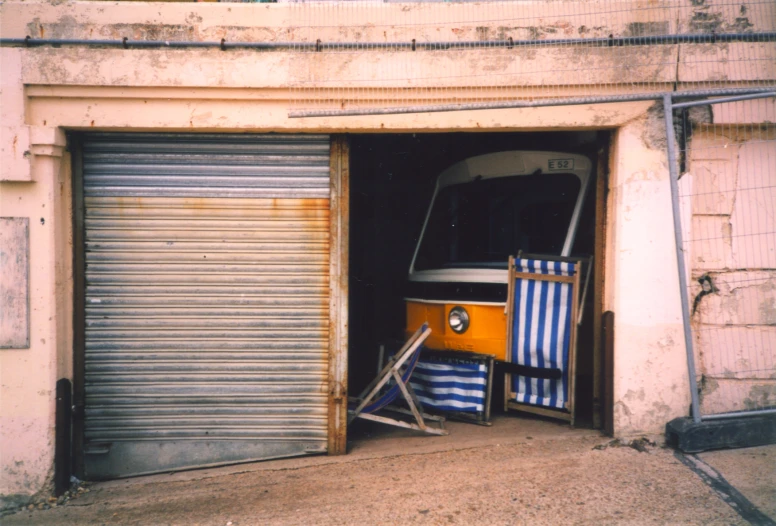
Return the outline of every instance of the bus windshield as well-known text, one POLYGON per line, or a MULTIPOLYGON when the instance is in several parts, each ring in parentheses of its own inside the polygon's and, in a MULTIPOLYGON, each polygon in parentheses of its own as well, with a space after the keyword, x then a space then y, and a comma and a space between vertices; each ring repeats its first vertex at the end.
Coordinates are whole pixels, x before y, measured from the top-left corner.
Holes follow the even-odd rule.
POLYGON ((437 194, 415 261, 414 270, 423 270, 453 268, 506 268, 508 257, 520 251, 560 256, 566 238, 581 185, 580 179, 574 174, 538 174, 484 179, 444 187, 437 194))

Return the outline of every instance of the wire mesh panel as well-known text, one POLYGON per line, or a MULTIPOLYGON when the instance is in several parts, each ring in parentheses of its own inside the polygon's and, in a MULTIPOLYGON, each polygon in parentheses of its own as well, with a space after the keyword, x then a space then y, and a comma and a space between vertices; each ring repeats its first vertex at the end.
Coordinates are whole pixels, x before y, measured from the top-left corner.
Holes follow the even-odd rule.
POLYGON ((299 53, 289 65, 291 76, 291 117, 380 113, 399 113, 547 104, 578 99, 628 97, 672 91, 697 92, 750 90, 774 85, 776 50, 776 4, 771 0, 666 0, 651 2, 620 0, 571 1, 563 0, 509 0, 397 2, 372 0, 304 1, 281 2, 288 8, 290 47, 299 53))
POLYGON ((776 97, 771 96, 744 101, 695 105, 675 110, 674 121, 678 141, 679 197, 691 324, 701 416, 712 417, 730 413, 776 411, 776 124, 776 97))

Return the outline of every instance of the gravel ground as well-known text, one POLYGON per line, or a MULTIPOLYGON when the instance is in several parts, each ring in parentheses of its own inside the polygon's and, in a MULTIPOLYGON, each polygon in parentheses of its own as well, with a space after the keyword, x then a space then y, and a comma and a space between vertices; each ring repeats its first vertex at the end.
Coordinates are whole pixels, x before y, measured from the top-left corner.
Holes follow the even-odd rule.
POLYGON ((393 435, 387 440, 361 438, 356 444, 354 455, 297 459, 93 484, 76 499, 54 509, 26 511, 3 517, 3 525, 97 524, 116 525, 176 524, 229 526, 263 524, 688 524, 718 525, 747 524, 666 449, 639 441, 641 452, 590 432, 570 432, 541 422, 533 436, 515 432, 506 437, 497 430, 452 424, 466 447, 458 450, 449 436, 437 442, 443 450, 433 451, 434 438, 393 435), (473 436, 487 437, 478 442, 473 436))

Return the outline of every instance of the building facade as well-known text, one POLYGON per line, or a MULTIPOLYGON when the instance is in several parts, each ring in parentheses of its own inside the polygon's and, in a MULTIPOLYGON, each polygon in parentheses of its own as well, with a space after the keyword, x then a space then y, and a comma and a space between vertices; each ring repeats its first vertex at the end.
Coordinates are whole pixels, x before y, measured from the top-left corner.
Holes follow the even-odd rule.
MULTIPOLYGON (((351 135, 390 134, 595 132, 606 139, 599 161, 601 213, 597 215, 594 346, 602 356, 606 329, 613 335, 609 373, 596 373, 602 398, 610 380, 610 401, 595 399, 615 436, 661 433, 669 419, 688 415, 691 398, 682 316, 662 93, 696 90, 700 96, 772 88, 776 82, 776 11, 772 2, 667 2, 646 8, 639 2, 544 2, 468 3, 302 3, 5 2, 0 7, 0 217, 4 218, 4 259, 0 364, 0 495, 33 495, 53 480, 57 437, 57 381, 72 382, 73 455, 77 467, 118 477, 121 456, 134 455, 166 469, 244 459, 345 451, 348 351, 348 251, 348 234, 359 195, 349 191, 351 135), (227 401, 210 412, 170 416, 164 410, 195 384, 231 401, 243 399, 246 378, 266 386, 263 396, 293 401, 240 411, 227 401), (114 433, 136 433, 138 440, 111 461, 88 437, 114 433), (145 413, 130 401, 149 385, 160 405, 145 413), (133 342, 123 361, 101 362, 113 343, 133 342), (236 184, 246 165, 263 167, 264 182, 236 184), (179 418, 177 446, 163 449, 169 418, 179 418), (220 446, 197 434, 205 420, 222 431, 220 446), (184 371, 191 348, 212 353, 184 371), (156 334, 167 343, 135 361, 156 334), (261 436, 259 451, 245 453, 249 437, 261 436), (614 326, 602 329, 601 315, 613 311, 614 326), (258 352, 252 338, 271 341, 258 352), (191 453, 197 439, 196 461, 180 460, 191 453), (253 282, 253 296, 237 288, 253 282), (98 410, 100 396, 114 401, 98 410), (171 163, 186 169, 160 171, 171 163)), ((703 401, 709 412, 737 411, 748 397, 757 408, 774 406, 774 241, 772 237, 776 104, 773 97, 708 106, 708 114, 684 119, 695 133, 681 168, 692 176, 690 253, 687 257, 690 283, 711 274, 714 291, 694 314, 694 322, 756 335, 763 362, 750 377, 733 376, 710 349, 724 340, 699 330, 694 335, 703 401), (758 236, 760 251, 735 241, 712 247, 708 239, 729 236, 732 228, 740 235, 758 236), (754 272, 759 280, 753 287, 726 285, 725 279, 750 279, 754 272), (728 384, 738 398, 718 398, 728 384), (763 209, 763 217, 751 219, 751 209, 763 209)))

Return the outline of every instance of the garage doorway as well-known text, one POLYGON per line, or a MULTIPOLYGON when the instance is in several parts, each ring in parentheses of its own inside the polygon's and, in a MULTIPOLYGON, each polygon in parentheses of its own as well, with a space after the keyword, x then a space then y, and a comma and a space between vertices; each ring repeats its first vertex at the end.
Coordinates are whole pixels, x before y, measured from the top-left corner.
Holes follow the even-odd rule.
MULTIPOLYGON (((437 176, 448 167, 469 157, 510 150, 553 151, 585 155, 592 163, 592 177, 584 204, 576 238, 571 254, 577 256, 603 255, 603 212, 609 133, 605 131, 509 133, 455 133, 350 135, 350 230, 349 391, 356 394, 376 375, 380 344, 402 340, 405 327, 405 294, 409 269, 434 190, 437 176)), ((603 265, 602 257, 596 257, 593 274, 586 299, 583 323, 579 330, 579 346, 577 368, 577 420, 580 427, 602 427, 601 393, 605 378, 600 341, 601 293, 594 293, 595 286, 602 291, 603 265)), ((503 382, 496 380, 494 384, 494 411, 500 411, 503 382)), ((495 378, 501 378, 497 368, 495 378)))

